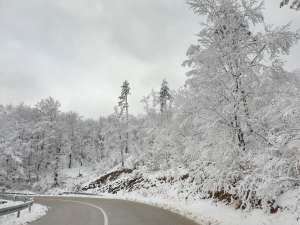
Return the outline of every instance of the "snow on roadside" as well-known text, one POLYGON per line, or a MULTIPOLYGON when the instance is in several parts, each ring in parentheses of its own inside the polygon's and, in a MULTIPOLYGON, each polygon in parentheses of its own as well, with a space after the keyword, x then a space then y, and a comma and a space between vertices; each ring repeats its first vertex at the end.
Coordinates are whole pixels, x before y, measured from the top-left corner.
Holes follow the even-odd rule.
POLYGON ((162 208, 177 213, 193 220, 202 225, 300 225, 300 221, 296 214, 289 213, 285 211, 274 214, 267 214, 262 210, 257 209, 249 212, 247 211, 237 210, 231 207, 221 203, 217 203, 212 200, 181 201, 177 200, 169 200, 161 198, 155 197, 144 197, 141 195, 134 193, 124 193, 113 196, 112 194, 106 197, 120 199, 138 202, 147 204, 162 208))
MULTIPOLYGON (((250 211, 237 210, 230 206, 211 200, 194 199, 184 200, 184 195, 177 190, 184 190, 185 185, 189 191, 193 189, 191 182, 186 184, 177 179, 187 173, 183 170, 176 171, 167 171, 155 173, 145 173, 145 177, 151 183, 145 187, 140 187, 132 192, 124 191, 119 191, 116 195, 104 193, 98 188, 88 190, 85 193, 99 194, 101 196, 71 195, 66 195, 70 197, 100 198, 111 199, 120 199, 144 203, 165 209, 176 213, 182 215, 195 221, 202 225, 300 225, 300 211, 300 189, 292 190, 283 194, 278 202, 284 211, 273 214, 269 214, 261 210, 257 209, 250 211), (169 178, 174 177, 171 184, 167 182, 161 183, 161 177, 169 178), (152 184, 156 186, 152 188, 152 184)), ((61 188, 49 190, 46 194, 57 195, 65 191, 73 191, 75 186, 87 186, 91 180, 96 180, 99 176, 96 171, 87 168, 80 171, 84 175, 78 179, 77 169, 70 169, 65 171, 64 181, 66 184, 61 188)), ((116 181, 121 180, 129 180, 136 177, 134 174, 126 174, 118 177, 116 181)), ((109 181, 108 184, 113 184, 113 181, 109 181)), ((20 225, 18 224, 7 224, 10 225, 20 225)), ((121 184, 116 182, 116 186, 121 184)), ((0 216, 0 224, 2 225, 1 220, 0 216)))
MULTIPOLYGON (((81 197, 88 198, 111 199, 118 199, 142 203, 165 209, 183 216, 192 220, 202 225, 300 225, 300 221, 298 213, 293 213, 288 211, 284 211, 273 214, 266 214, 263 210, 257 209, 250 211, 237 210, 232 207, 219 202, 218 203, 212 200, 187 200, 187 201, 172 199, 168 199, 156 196, 144 196, 143 194, 134 192, 129 193, 127 192, 120 193, 118 194, 109 194, 97 193, 100 195, 90 195, 92 196, 74 194, 66 195, 59 195, 59 197, 81 197)), ((23 225, 23 218, 21 223, 3 223, 0 216, 0 225, 23 225)), ((12 221, 16 219, 16 215, 13 215, 12 221)), ((55 195, 44 195, 47 196, 57 196, 55 195)), ((36 220, 34 218, 28 221, 36 220)), ((47 208, 43 215, 46 214, 47 208)))
POLYGON ((0 209, 3 208, 14 206, 20 204, 21 204, 24 202, 16 201, 2 200, 0 197, 0 201, 4 201, 7 203, 1 204, 0 205, 0 209))
MULTIPOLYGON (((280 199, 279 203, 282 208, 277 214, 270 214, 260 209, 254 209, 250 211, 235 209, 233 205, 225 205, 225 203, 202 199, 192 195, 186 200, 185 196, 194 190, 193 184, 190 180, 189 176, 183 176, 187 172, 181 169, 176 171, 166 171, 154 173, 137 173, 122 174, 116 177, 111 176, 104 178, 104 176, 98 179, 99 181, 96 186, 87 190, 87 192, 101 195, 105 198, 115 198, 139 202, 148 204, 166 209, 182 215, 191 219, 202 225, 300 225, 300 189, 283 194, 280 199), (108 192, 113 193, 114 191, 118 193, 116 195, 108 194, 102 192, 108 192), (140 177, 143 179, 138 179, 139 183, 135 181, 140 177), (186 177, 185 180, 181 178, 186 177)), ((89 184, 85 184, 84 187, 89 187, 89 184)))
POLYGON ((0 216, 0 224, 3 225, 24 225, 31 222, 36 220, 40 218, 46 214, 47 212, 47 207, 42 205, 36 204, 35 203, 32 207, 32 209, 30 213, 27 209, 21 211, 21 215, 18 219, 16 213, 11 214, 3 216, 0 216))
POLYGON ((263 210, 257 209, 250 211, 237 210, 232 207, 219 202, 218 203, 212 200, 191 200, 185 201, 173 199, 168 199, 157 197, 146 197, 140 194, 134 193, 120 193, 115 195, 111 194, 102 194, 98 196, 74 195, 68 195, 63 197, 83 197, 88 198, 111 199, 117 199, 131 201, 150 205, 164 209, 176 213, 194 221, 202 225, 300 225, 300 221, 297 217, 297 214, 290 213, 286 211, 275 213, 277 214, 266 214, 263 210))

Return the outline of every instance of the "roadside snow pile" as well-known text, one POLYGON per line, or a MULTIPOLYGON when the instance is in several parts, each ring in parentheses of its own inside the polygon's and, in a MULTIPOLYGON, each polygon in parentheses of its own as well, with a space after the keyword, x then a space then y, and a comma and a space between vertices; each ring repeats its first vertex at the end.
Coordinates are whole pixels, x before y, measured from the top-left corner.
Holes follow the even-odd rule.
POLYGON ((184 201, 176 199, 166 199, 160 196, 145 197, 140 195, 136 193, 120 193, 113 198, 117 198, 149 204, 154 206, 163 208, 182 215, 195 221, 202 225, 299 225, 300 221, 296 214, 289 212, 285 211, 274 214, 266 214, 263 210, 257 209, 249 211, 241 210, 242 209, 237 210, 222 203, 207 199, 201 199, 196 201, 192 200, 188 200, 184 201))
POLYGON ((24 203, 19 201, 14 201, 2 200, 0 197, 0 209, 3 208, 14 206, 20 204, 24 203))
POLYGON ((276 212, 272 214, 262 209, 258 208, 250 210, 242 210, 237 200, 232 199, 229 201, 230 196, 220 194, 215 200, 208 195, 202 193, 198 190, 199 185, 189 173, 183 169, 154 172, 150 172, 138 170, 120 169, 102 176, 94 181, 83 186, 82 190, 91 193, 95 193, 108 194, 108 197, 117 198, 141 202, 164 208, 190 218, 201 224, 236 225, 256 225, 260 224, 269 225, 300 225, 300 189, 284 193, 280 197, 278 202, 279 206, 276 212), (223 202, 219 200, 223 198, 223 202))
POLYGON ((3 216, 0 216, 0 224, 3 225, 23 225, 27 223, 29 223, 38 219, 45 215, 47 212, 47 207, 38 204, 34 204, 32 207, 31 212, 30 212, 27 210, 26 209, 21 211, 21 216, 18 218, 17 219, 16 213, 3 216))

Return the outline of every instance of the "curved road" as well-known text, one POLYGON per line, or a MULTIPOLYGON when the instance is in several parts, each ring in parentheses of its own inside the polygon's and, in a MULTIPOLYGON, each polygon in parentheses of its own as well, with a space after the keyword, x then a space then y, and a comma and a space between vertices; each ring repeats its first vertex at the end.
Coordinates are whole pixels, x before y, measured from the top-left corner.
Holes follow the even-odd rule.
POLYGON ((139 203, 137 203, 121 200, 99 199, 75 197, 38 197, 34 198, 35 202, 49 207, 48 213, 40 219, 29 224, 32 225, 199 225, 194 222, 174 213, 158 208, 139 203))

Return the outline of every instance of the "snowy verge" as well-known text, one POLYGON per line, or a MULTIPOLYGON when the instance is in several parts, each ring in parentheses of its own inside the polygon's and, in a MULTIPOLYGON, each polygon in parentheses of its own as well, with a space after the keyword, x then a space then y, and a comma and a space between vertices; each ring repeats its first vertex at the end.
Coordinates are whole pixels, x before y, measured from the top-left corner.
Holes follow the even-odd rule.
MULTIPOLYGON (((65 195, 40 195, 38 196, 53 197, 82 197, 87 198, 110 199, 114 199, 130 201, 149 205, 167 210, 183 216, 196 222, 202 225, 300 225, 300 221, 296 214, 285 211, 280 211, 275 214, 266 214, 263 210, 257 209, 249 211, 235 209, 231 206, 226 205, 220 202, 216 202, 212 200, 185 200, 187 201, 172 199, 168 199, 158 196, 152 197, 148 196, 146 197, 141 194, 132 192, 133 193, 127 193, 114 194, 110 194, 98 193, 101 195, 95 196, 79 195, 75 194, 65 195)), ((11 223, 5 224, 2 225, 20 225, 23 223, 11 223)), ((2 224, 1 217, 0 218, 0 224, 2 224)))
POLYGON ((237 209, 235 201, 229 202, 222 202, 211 199, 205 199, 209 196, 202 195, 198 190, 200 184, 194 183, 194 176, 192 176, 186 171, 181 169, 174 171, 170 170, 161 172, 135 171, 128 173, 119 170, 108 173, 91 182, 83 185, 82 190, 91 193, 97 193, 107 197, 116 198, 140 202, 160 207, 182 215, 195 221, 202 225, 210 224, 229 225, 300 225, 300 188, 287 191, 281 194, 278 200, 279 207, 278 212, 274 214, 270 214, 268 210, 264 210, 257 208, 245 210, 237 209), (108 195, 102 193, 110 193, 108 195))
POLYGON ((0 205, 0 209, 3 208, 9 207, 21 204, 24 202, 16 201, 2 200, 0 197, 0 201, 4 201, 7 203, 1 204, 0 205))
POLYGON ((71 195, 68 197, 86 197, 104 199, 117 199, 136 202, 146 204, 164 209, 176 213, 194 221, 202 225, 261 225, 259 224, 268 225, 300 225, 300 221, 295 215, 285 211, 274 214, 266 214, 263 210, 257 209, 250 211, 237 210, 220 202, 215 202, 212 200, 198 200, 194 201, 190 200, 186 201, 166 199, 157 197, 145 197, 136 193, 124 193, 115 195, 110 194, 106 194, 102 196, 94 197, 96 196, 71 195))
POLYGON ((36 220, 40 218, 46 214, 48 209, 47 208, 47 207, 42 205, 36 204, 35 203, 32 207, 32 209, 30 213, 27 209, 21 211, 21 215, 18 219, 16 213, 11 214, 3 216, 0 216, 0 224, 3 225, 24 225, 31 222, 36 220))
POLYGON ((287 212, 279 212, 275 214, 267 214, 262 210, 257 209, 250 211, 237 210, 231 207, 221 203, 217 203, 212 200, 183 201, 175 200, 169 200, 161 198, 153 197, 145 197, 132 193, 125 193, 127 194, 113 196, 111 195, 105 197, 111 198, 120 199, 138 202, 147 204, 165 209, 184 216, 202 225, 256 225, 260 224, 267 225, 300 225, 300 220, 296 218, 296 214, 291 214, 287 212))

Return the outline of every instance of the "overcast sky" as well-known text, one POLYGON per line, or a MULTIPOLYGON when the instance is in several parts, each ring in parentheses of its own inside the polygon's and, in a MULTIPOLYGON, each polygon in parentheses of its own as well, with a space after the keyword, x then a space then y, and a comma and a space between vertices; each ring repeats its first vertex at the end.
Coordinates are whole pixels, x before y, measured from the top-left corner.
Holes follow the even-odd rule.
MULTIPOLYGON (((166 77, 172 89, 182 86, 185 80, 185 69, 181 67, 188 46, 196 40, 195 35, 200 29, 201 18, 193 15, 186 5, 184 0, 0 0, 0 104, 17 104, 22 102, 33 105, 39 100, 51 95, 62 103, 62 110, 73 110, 86 117, 96 118, 100 115, 106 115, 112 112, 117 102, 123 80, 128 79, 131 85, 130 109, 133 114, 142 112, 141 98, 149 93, 152 88, 159 89, 162 79, 166 77)), ((279 0, 266 0, 266 22, 278 25, 293 21, 293 28, 300 28, 300 11, 296 12, 287 8, 278 9, 279 0)), ((300 67, 300 43, 292 49, 291 55, 287 59, 287 68, 292 70, 300 67)))

